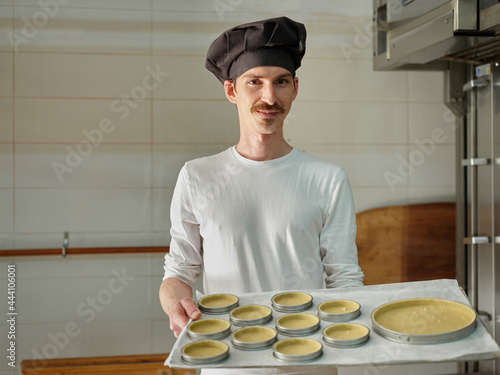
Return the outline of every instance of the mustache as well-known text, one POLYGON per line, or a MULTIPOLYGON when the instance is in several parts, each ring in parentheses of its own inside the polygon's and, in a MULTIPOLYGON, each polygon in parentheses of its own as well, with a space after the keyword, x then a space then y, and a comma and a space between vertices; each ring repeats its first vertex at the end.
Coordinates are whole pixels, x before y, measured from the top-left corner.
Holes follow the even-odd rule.
POLYGON ((284 107, 277 103, 276 103, 272 105, 262 104, 260 104, 253 106, 251 110, 252 112, 261 111, 274 111, 282 113, 286 111, 285 107, 284 107))

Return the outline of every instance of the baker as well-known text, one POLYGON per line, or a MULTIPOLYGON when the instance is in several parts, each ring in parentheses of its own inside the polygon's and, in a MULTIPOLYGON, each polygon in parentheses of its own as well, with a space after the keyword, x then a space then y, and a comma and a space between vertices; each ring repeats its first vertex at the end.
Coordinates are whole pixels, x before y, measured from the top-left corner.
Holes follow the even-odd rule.
MULTIPOLYGON (((340 167, 313 157, 292 146, 285 140, 283 132, 284 122, 298 93, 299 83, 296 72, 305 53, 306 31, 304 25, 284 16, 240 25, 224 32, 209 46, 205 66, 223 85, 227 99, 236 106, 239 119, 240 138, 237 144, 218 154, 186 162, 180 171, 171 203, 171 249, 165 257, 164 278, 160 288, 160 302, 170 321, 170 327, 177 337, 190 318, 199 319, 200 313, 192 297, 192 286, 202 273, 204 293, 229 293, 236 294, 266 291, 350 287, 362 285, 363 274, 358 265, 355 241, 356 229, 354 206, 348 179, 340 167)), ((276 369, 238 369, 237 374, 335 374, 335 368, 320 369, 280 367, 276 369)), ((202 375, 234 373, 230 370, 204 369, 202 375)))

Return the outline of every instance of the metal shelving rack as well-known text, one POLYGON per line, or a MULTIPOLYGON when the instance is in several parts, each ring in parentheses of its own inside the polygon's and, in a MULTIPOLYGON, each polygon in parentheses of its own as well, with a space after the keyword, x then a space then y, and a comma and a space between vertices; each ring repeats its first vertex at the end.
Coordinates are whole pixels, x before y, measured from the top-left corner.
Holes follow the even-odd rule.
MULTIPOLYGON (((466 66, 459 64, 452 65, 448 75, 448 98, 447 103, 457 115, 456 132, 457 162, 456 175, 457 181, 457 275, 460 284, 467 293, 481 320, 496 341, 500 343, 500 116, 500 59, 480 66, 466 66), (463 92, 458 91, 461 84, 463 92)), ((500 360, 495 361, 488 361, 467 364, 463 370, 469 373, 476 372, 500 375, 500 360)))

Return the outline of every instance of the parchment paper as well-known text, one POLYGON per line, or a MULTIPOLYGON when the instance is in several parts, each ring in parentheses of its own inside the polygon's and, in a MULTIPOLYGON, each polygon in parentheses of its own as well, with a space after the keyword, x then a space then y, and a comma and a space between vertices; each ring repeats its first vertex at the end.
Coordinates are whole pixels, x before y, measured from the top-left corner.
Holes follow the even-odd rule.
MULTIPOLYGON (((322 302, 333 299, 351 299, 361 304, 361 315, 350 322, 363 324, 370 329, 370 338, 365 344, 354 348, 339 348, 328 346, 322 339, 322 329, 336 323, 321 321, 321 329, 306 337, 315 339, 323 343, 323 354, 320 358, 307 362, 284 362, 276 359, 271 348, 255 351, 246 351, 235 348, 231 343, 230 336, 222 340, 230 346, 230 355, 224 362, 217 364, 194 365, 185 363, 181 358, 181 350, 184 345, 193 342, 187 335, 185 327, 164 364, 173 368, 210 368, 269 367, 312 365, 317 366, 327 365, 333 366, 405 364, 414 363, 483 360, 500 357, 500 349, 479 319, 476 330, 466 338, 448 343, 425 345, 413 345, 390 341, 380 336, 371 329, 371 314, 373 310, 383 304, 393 301, 410 298, 439 298, 455 301, 471 306, 456 280, 433 280, 431 281, 387 284, 355 288, 310 290, 306 291, 313 296, 313 306, 305 312, 317 315, 317 306, 322 302)), ((238 295, 240 301, 239 305, 260 304, 272 307, 271 298, 279 291, 238 295)), ((229 321, 229 314, 212 315, 202 314, 202 319, 216 317, 229 321)), ((284 314, 273 310, 273 320, 264 326, 275 327, 275 319, 284 314)), ((291 337, 278 334, 278 340, 291 337)), ((241 328, 233 325, 231 331, 241 328)))

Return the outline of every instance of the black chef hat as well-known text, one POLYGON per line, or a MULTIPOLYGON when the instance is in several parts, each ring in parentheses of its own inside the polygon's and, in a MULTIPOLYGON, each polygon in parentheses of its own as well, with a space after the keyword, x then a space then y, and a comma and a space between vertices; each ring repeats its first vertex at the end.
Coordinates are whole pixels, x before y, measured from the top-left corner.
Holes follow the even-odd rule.
POLYGON ((289 70, 295 77, 295 70, 300 67, 302 58, 305 53, 305 47, 306 33, 305 26, 286 17, 279 17, 245 24, 231 28, 216 39, 209 47, 206 60, 206 68, 214 74, 223 84, 225 80, 233 80, 248 70, 258 66, 278 66, 289 70))

